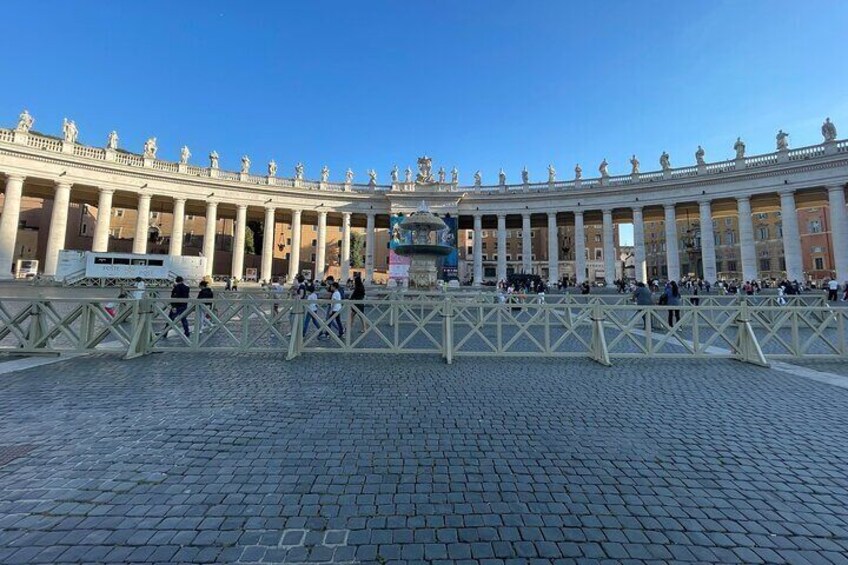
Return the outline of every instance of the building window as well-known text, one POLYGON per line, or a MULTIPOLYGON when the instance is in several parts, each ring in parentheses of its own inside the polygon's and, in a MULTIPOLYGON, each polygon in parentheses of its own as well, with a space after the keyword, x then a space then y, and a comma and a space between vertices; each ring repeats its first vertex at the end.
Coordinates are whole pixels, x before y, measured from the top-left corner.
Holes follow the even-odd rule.
POLYGON ((158 211, 154 211, 150 213, 150 217, 153 219, 158 219, 159 217, 159 213, 158 211))
POLYGON ((767 220, 768 218, 768 213, 757 213, 757 219, 762 220, 767 220))
POLYGON ((523 255, 518 254, 520 255, 517 256, 517 260, 519 261, 523 261, 523 255))
POLYGON ((726 218, 725 219, 725 226, 728 227, 732 226, 733 222, 732 219, 733 221, 732 217, 728 217, 726 218))
POLYGON ((466 233, 466 238, 469 239, 473 239, 473 230, 467 230, 466 233))
POLYGON ((84 235, 87 233, 87 225, 86 223, 82 223, 81 228, 81 234, 84 235))
POLYGON ((732 230, 728 230, 725 234, 726 243, 727 245, 731 245, 735 244, 735 234, 732 230))
POLYGON ((594 238, 594 242, 596 243, 600 243, 601 241, 601 235, 599 234, 595 234, 594 238))
POLYGON ((114 208, 114 216, 119 218, 124 216, 124 209, 120 208, 116 208, 115 210, 114 208))
POLYGON ((317 245, 317 241, 318 240, 314 239, 311 241, 311 245, 312 247, 316 247, 317 245))
POLYGON ((473 253, 473 247, 469 246, 468 247, 466 252, 468 256, 471 256, 473 253))
POLYGON ((767 240, 769 237, 769 231, 768 227, 760 227, 758 230, 760 240, 767 240))
POLYGON ((507 254, 506 257, 506 261, 510 261, 512 260, 512 256, 509 254, 507 254))
POLYGON ((488 236, 488 232, 484 230, 482 231, 481 232, 481 237, 483 238, 487 238, 488 236))
POLYGON ((823 270, 824 268, 824 262, 822 257, 818 257, 814 258, 815 269, 818 270, 823 270))
POLYGON ((483 241, 485 242, 482 242, 482 249, 485 250, 487 249, 487 242, 483 241))
POLYGON ((770 271, 771 266, 770 259, 766 258, 762 258, 764 259, 760 259, 760 263, 759 267, 761 271, 770 271))
POLYGON ((488 260, 488 256, 486 254, 482 254, 482 261, 486 261, 488 260))
POLYGON ((778 224, 776 224, 776 231, 777 229, 778 238, 782 238, 783 236, 782 222, 778 224))
POLYGON ((721 245, 721 238, 719 233, 715 233, 714 236, 714 241, 715 245, 721 245))
POLYGON ((808 232, 812 234, 821 233, 822 230, 821 225, 821 221, 818 219, 814 220, 810 220, 808 224, 808 232))
POLYGON ((737 270, 736 265, 736 261, 728 261, 727 264, 727 271, 735 271, 737 270))
POLYGON ((290 260, 290 253, 286 253, 285 256, 285 260, 288 261, 290 260))
POLYGON ((516 233, 518 238, 520 239, 523 238, 523 231, 517 231, 516 233))
POLYGON ((314 253, 311 254, 311 258, 310 260, 311 262, 315 262, 316 260, 316 254, 314 253))
POLYGON ((594 252, 595 258, 595 260, 599 261, 603 260, 603 250, 600 248, 595 248, 595 254, 594 252))
POLYGON ((291 238, 287 238, 286 241, 286 245, 290 246, 291 244, 291 238))

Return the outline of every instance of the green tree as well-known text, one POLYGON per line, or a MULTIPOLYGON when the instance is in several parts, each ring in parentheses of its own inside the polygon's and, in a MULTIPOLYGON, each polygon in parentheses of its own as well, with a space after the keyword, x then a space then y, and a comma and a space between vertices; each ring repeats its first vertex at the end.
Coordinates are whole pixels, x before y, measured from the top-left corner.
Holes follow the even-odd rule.
POLYGON ((245 231, 245 235, 244 248, 246 254, 255 254, 255 236, 253 227, 248 226, 245 231))
POLYGON ((365 234, 358 232, 351 232, 350 238, 351 256, 351 263, 354 268, 363 268, 365 264, 365 234))

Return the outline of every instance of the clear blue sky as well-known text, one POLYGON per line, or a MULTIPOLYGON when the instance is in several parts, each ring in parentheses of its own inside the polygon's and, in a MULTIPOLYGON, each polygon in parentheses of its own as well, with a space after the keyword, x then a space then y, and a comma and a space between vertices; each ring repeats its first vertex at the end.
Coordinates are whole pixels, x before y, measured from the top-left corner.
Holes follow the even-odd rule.
POLYGON ((176 160, 183 143, 192 148, 193 162, 206 165, 209 151, 216 148, 224 168, 237 169, 241 154, 249 154, 258 172, 274 157, 281 175, 291 175, 295 162, 303 161, 310 178, 326 163, 337 181, 350 166, 364 182, 366 169, 374 167, 385 182, 393 164, 414 166, 416 157, 426 151, 438 166, 459 167, 462 182, 469 183, 474 170, 482 169, 485 182, 493 183, 502 165, 513 183, 526 164, 534 181, 544 180, 547 163, 553 162, 561 178, 571 178, 577 161, 591 177, 604 157, 613 175, 629 172, 628 158, 636 152, 644 170, 656 170, 661 151, 669 151, 673 166, 693 163, 696 145, 703 144, 709 161, 730 158, 736 135, 745 138, 750 153, 772 151, 777 128, 788 130, 792 147, 818 143, 820 122, 829 115, 843 134, 848 130, 848 85, 844 49, 848 1, 655 2, 541 2, 473 0, 426 2, 155 2, 131 3, 29 0, 2 4, 8 32, 0 35, 3 123, 12 127, 21 108, 29 108, 40 131, 59 134, 63 116, 76 120, 84 143, 103 145, 110 129, 118 130, 122 146, 139 152, 147 136, 158 136, 161 158, 176 160))

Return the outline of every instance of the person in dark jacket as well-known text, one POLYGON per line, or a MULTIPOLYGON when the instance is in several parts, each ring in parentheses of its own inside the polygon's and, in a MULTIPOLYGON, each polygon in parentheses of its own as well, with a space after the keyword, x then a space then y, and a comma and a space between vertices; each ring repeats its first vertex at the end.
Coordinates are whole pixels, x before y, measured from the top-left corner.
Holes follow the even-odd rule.
MULTIPOLYGON (((653 306, 653 297, 649 288, 642 282, 638 282, 637 287, 633 294, 633 298, 638 306, 643 306, 648 307, 653 306)), ((647 330, 650 323, 651 315, 651 308, 645 308, 644 321, 645 330, 647 330)))
POLYGON ((364 332, 366 328, 365 304, 362 303, 366 295, 366 291, 359 272, 354 274, 354 288, 351 295, 353 319, 351 321, 351 328, 358 317, 361 322, 362 326, 362 332, 364 332))
MULTIPOLYGON (((171 302, 171 307, 169 317, 172 321, 179 317, 186 337, 190 337, 190 331, 188 321, 185 314, 187 309, 187 302, 180 300, 176 300, 171 302)), ((190 298, 190 289, 183 281, 183 277, 177 276, 171 294, 171 298, 178 299, 186 299, 190 298)), ((168 337, 169 329, 165 331, 164 337, 168 337)))
POLYGON ((666 285, 665 292, 665 304, 669 306, 676 306, 677 308, 668 310, 668 326, 673 328, 675 319, 678 323, 680 320, 680 312, 679 308, 681 299, 679 288, 676 281, 672 281, 666 285))
POLYGON ((200 289, 196 298, 204 300, 203 304, 208 308, 203 311, 200 317, 200 333, 204 332, 207 325, 211 325, 210 318, 210 313, 212 309, 214 295, 212 290, 209 286, 207 280, 200 281, 200 289))

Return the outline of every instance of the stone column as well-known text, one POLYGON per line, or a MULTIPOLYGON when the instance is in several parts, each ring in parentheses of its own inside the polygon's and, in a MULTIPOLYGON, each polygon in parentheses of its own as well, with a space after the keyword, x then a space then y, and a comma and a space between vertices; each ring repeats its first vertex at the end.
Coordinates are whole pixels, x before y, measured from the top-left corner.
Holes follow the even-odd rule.
POLYGON ((844 185, 828 186, 829 209, 832 235, 833 254, 837 281, 842 284, 848 281, 848 240, 848 217, 846 217, 846 202, 844 189, 844 185))
POLYGON ((265 213, 263 231, 263 242, 261 260, 261 268, 260 279, 270 284, 272 281, 273 256, 275 231, 275 208, 268 205, 265 209, 265 213))
POLYGON ((59 252, 65 248, 66 234, 71 187, 71 183, 67 181, 61 181, 56 183, 50 224, 43 271, 44 276, 54 277, 57 269, 59 252))
POLYGON ((237 213, 235 225, 235 235, 232 250, 232 256, 231 275, 240 281, 244 275, 244 253, 247 211, 247 204, 239 204, 237 207, 237 213))
POLYGON ((344 285, 350 277, 351 241, 351 213, 345 211, 342 215, 342 227, 341 234, 342 240, 340 260, 340 266, 341 272, 340 277, 344 285))
POLYGON ((175 198, 173 206, 173 224, 170 242, 169 251, 169 256, 181 256, 182 252, 184 232, 185 208, 186 198, 175 198))
POLYGON ((374 281, 374 274, 375 230, 375 214, 371 212, 367 213, 366 234, 366 282, 371 283, 374 281))
POLYGON ((789 281, 803 281, 803 265, 800 235, 796 204, 793 191, 780 192, 782 232, 786 276, 789 281))
POLYGON ((205 273, 208 277, 213 275, 215 250, 215 243, 217 228, 217 202, 212 201, 208 201, 206 209, 206 219, 202 254, 206 258, 205 273))
POLYGON ((17 175, 9 175, 6 184, 4 205, 0 221, 0 279, 10 279, 14 277, 14 259, 16 244, 16 240, 19 224, 24 177, 17 175))
POLYGON ((615 281, 615 268, 617 259, 615 255, 614 234, 614 229, 611 209, 606 209, 602 211, 603 219, 603 246, 605 279, 605 285, 612 286, 615 281))
POLYGON ((574 218, 575 227, 574 234, 575 266, 576 281, 578 285, 586 280, 586 251, 585 238, 584 217, 582 211, 574 211, 574 218))
POLYGON ((481 286, 483 281, 482 248, 482 215, 478 213, 473 215, 473 282, 474 286, 481 286))
POLYGON ((555 284, 559 279, 559 244, 557 220, 557 212, 549 212, 547 216, 548 228, 548 284, 555 284))
POLYGON ((98 209, 92 242, 92 252, 108 252, 109 235, 112 205, 114 190, 101 188, 99 191, 98 204, 97 209, 98 209))
POLYGON ((325 276, 326 262, 325 258, 326 252, 326 236, 327 214, 325 210, 318 213, 317 240, 317 244, 314 277, 316 281, 322 281, 325 276))
POLYGON ((751 206, 749 197, 745 196, 737 198, 740 250, 742 268, 742 275, 743 281, 752 281, 757 279, 758 273, 756 261, 756 255, 753 231, 753 227, 751 206))
POLYGON ((522 271, 528 274, 532 272, 532 243, 531 220, 531 216, 529 212, 524 212, 522 216, 522 271))
POLYGON ((634 275, 637 282, 642 282, 647 283, 648 279, 644 233, 643 211, 641 207, 634 207, 632 210, 634 241, 634 262, 635 270, 634 275))
POLYGON ((708 281, 712 284, 716 282, 717 276, 717 269, 715 247, 715 241, 712 218, 711 207, 711 203, 708 199, 699 202, 701 246, 704 280, 708 281))
POLYGON ((291 235, 291 246, 289 258, 288 278, 289 282, 293 282, 300 273, 301 231, 301 220, 302 210, 292 210, 291 235))
POLYGON ((498 281, 505 281, 507 277, 507 261, 506 257, 507 253, 506 232, 506 214, 497 214, 497 275, 498 281))
POLYGON ((680 277, 680 267, 675 204, 666 204, 664 208, 665 216, 665 230, 666 244, 667 266, 667 279, 671 281, 679 281, 680 277))
MULTIPOLYGON (((147 194, 140 194, 138 197, 137 218, 132 251, 135 254, 143 254, 147 253, 147 243, 149 235, 149 223, 151 195, 147 194)), ((98 223, 99 225, 100 213, 98 210, 98 223)), ((108 226, 106 230, 108 238, 108 226)))

